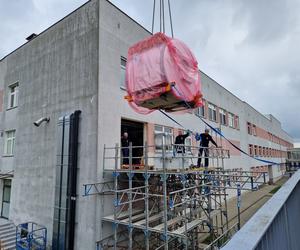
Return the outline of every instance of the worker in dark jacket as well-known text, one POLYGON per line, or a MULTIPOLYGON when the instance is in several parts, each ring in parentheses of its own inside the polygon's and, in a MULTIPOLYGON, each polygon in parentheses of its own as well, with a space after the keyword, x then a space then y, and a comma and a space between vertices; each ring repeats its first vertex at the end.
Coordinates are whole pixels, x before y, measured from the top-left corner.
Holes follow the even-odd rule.
POLYGON ((178 134, 175 139, 175 147, 176 153, 185 153, 185 139, 190 135, 190 131, 186 131, 188 132, 186 134, 182 134, 182 132, 183 131, 179 130, 178 134))
POLYGON ((205 162, 204 166, 207 167, 208 167, 209 161, 209 150, 208 152, 209 142, 210 142, 216 146, 217 148, 218 146, 209 133, 209 129, 205 129, 205 133, 200 134, 196 134, 196 140, 200 140, 200 147, 198 155, 197 167, 199 167, 201 166, 201 162, 203 151, 204 151, 205 162))
POLYGON ((129 142, 128 133, 126 132, 124 132, 122 137, 121 138, 122 155, 123 159, 123 164, 129 164, 129 142))

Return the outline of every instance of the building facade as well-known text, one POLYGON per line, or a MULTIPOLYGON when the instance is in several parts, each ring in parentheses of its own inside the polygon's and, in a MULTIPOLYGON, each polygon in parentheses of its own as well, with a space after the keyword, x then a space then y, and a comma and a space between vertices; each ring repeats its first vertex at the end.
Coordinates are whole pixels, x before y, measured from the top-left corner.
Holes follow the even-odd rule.
MULTIPOLYGON (((75 228, 75 249, 95 249, 95 242, 109 234, 109 230, 104 230, 100 222, 103 212, 112 206, 97 196, 83 197, 82 185, 86 183, 95 183, 103 180, 103 164, 102 159, 104 145, 112 146, 120 142, 121 133, 127 131, 134 145, 141 145, 146 142, 150 145, 159 145, 163 139, 168 143, 172 142, 180 129, 175 123, 157 111, 147 115, 136 114, 128 105, 124 99, 126 92, 124 87, 127 49, 134 43, 150 35, 150 33, 108 1, 104 0, 91 0, 28 42, 0 60, 0 128, 1 132, 0 143, 0 173, 4 176, 0 181, 1 216, 10 219, 16 224, 28 221, 34 221, 47 227, 49 244, 52 238, 54 221, 56 179, 58 174, 56 169, 59 144, 61 137, 59 131, 59 119, 72 113, 76 110, 80 110, 76 209, 75 228), (42 117, 49 117, 50 121, 37 127, 32 123, 42 117), (7 173, 12 173, 12 177, 4 178, 7 173), (167 136, 161 138, 161 132, 165 132, 167 136)), ((201 71, 204 106, 185 114, 172 114, 172 117, 189 129, 202 133, 206 127, 192 112, 201 116, 214 127, 219 129, 235 145, 251 155, 267 160, 281 163, 285 162, 287 149, 292 147, 292 138, 283 130, 279 121, 271 115, 263 115, 228 91, 201 71)), ((213 134, 218 144, 230 150, 231 158, 226 163, 225 168, 263 169, 265 164, 247 156, 213 134)), ((186 142, 191 145, 197 145, 195 139, 191 137, 186 142)), ((159 154, 159 148, 153 147, 151 154, 159 154)))

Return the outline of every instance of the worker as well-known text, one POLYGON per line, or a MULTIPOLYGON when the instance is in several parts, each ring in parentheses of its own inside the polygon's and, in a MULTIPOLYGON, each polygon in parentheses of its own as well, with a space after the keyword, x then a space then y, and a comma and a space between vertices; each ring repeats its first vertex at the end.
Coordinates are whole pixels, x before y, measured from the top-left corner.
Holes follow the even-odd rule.
POLYGON ((123 164, 129 164, 129 142, 128 133, 126 132, 124 132, 122 137, 121 138, 122 155, 123 159, 123 164))
POLYGON ((175 147, 176 153, 185 153, 185 139, 190 135, 190 131, 188 130, 186 134, 183 134, 181 130, 179 130, 178 134, 175 139, 175 147))
POLYGON ((200 136, 197 132, 196 137, 195 135, 197 141, 201 140, 200 141, 200 147, 198 155, 197 167, 199 167, 201 166, 201 162, 203 151, 204 151, 205 162, 204 166, 207 167, 208 167, 209 161, 209 149, 208 151, 209 142, 210 142, 216 146, 217 148, 218 146, 209 133, 209 129, 205 129, 205 133, 201 133, 200 136))

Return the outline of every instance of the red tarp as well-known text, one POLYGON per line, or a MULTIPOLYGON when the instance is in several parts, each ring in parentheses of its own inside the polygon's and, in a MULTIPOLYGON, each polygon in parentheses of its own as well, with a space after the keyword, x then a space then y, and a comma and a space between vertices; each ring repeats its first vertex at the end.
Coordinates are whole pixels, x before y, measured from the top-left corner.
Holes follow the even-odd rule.
POLYGON ((129 103, 137 112, 146 114, 155 110, 146 108, 141 105, 144 101, 160 97, 162 93, 166 92, 166 83, 175 83, 176 89, 171 88, 171 92, 177 99, 194 103, 193 107, 197 107, 202 105, 201 99, 202 95, 201 93, 200 74, 197 61, 190 49, 182 42, 176 39, 171 38, 162 33, 157 33, 152 36, 130 47, 128 54, 126 68, 126 86, 129 98, 129 103))

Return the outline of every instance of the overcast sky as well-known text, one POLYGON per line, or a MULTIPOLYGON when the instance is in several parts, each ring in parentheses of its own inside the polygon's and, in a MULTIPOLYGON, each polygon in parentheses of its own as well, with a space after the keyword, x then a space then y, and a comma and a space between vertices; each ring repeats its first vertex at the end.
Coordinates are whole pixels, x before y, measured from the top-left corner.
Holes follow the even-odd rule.
MULTIPOLYGON (((300 141, 300 17, 300 1, 295 0, 189 0, 170 0, 172 6, 173 23, 175 36, 185 42, 190 47, 197 57, 200 69, 226 88, 262 113, 271 113, 282 122, 282 126, 296 141, 300 141)), ((46 28, 85 2, 87 0, 0 0, 0 59, 4 56, 25 42, 25 38, 32 33, 39 33, 46 28)), ((148 29, 151 30, 153 0, 111 0, 121 9, 148 29)), ((153 31, 158 31, 158 24, 153 31)))

